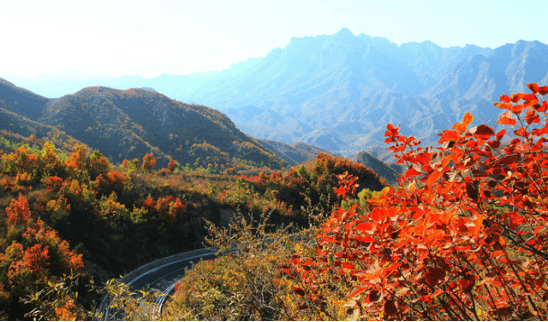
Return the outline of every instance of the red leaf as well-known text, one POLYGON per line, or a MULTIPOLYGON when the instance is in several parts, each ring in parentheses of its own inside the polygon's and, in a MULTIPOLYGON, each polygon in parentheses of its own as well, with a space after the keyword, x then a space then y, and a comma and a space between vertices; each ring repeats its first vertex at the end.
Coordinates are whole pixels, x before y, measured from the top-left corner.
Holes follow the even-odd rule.
POLYGON ((545 100, 539 108, 536 108, 538 112, 546 112, 548 109, 548 101, 545 100))
POLYGON ((516 119, 513 118, 513 116, 512 112, 505 112, 500 116, 498 121, 496 122, 499 124, 516 125, 516 119))
POLYGON ((457 123, 452 126, 452 129, 454 129, 460 132, 463 132, 467 130, 467 126, 466 126, 461 123, 457 123))
POLYGON ((525 119, 527 123, 527 124, 531 125, 533 123, 540 123, 540 117, 537 115, 536 110, 532 109, 528 109, 526 113, 525 119))
POLYGON ((523 109, 523 105, 521 104, 515 104, 517 105, 512 105, 510 111, 515 114, 519 114, 521 113, 523 109))
POLYGON ((394 148, 394 153, 397 153, 402 151, 405 150, 406 146, 404 145, 402 145, 400 146, 395 149, 394 148))
POLYGON ((518 93, 512 95, 512 102, 516 103, 520 101, 521 100, 529 101, 537 98, 535 94, 532 94, 518 93))
POLYGON ((447 130, 446 129, 443 133, 443 134, 438 143, 442 144, 442 143, 450 141, 457 141, 459 137, 457 131, 447 130))
POLYGON ((472 122, 474 118, 470 113, 466 112, 463 118, 462 124, 466 126, 468 126, 472 122))
POLYGON ((394 301, 392 300, 387 300, 384 304, 384 312, 383 312, 385 316, 391 316, 397 313, 397 308, 394 301))
POLYGON ((467 196, 474 200, 476 200, 478 197, 478 191, 476 185, 472 183, 468 183, 466 186, 467 196))
POLYGON ((437 285, 445 276, 446 273, 444 269, 440 268, 441 267, 435 268, 429 267, 427 270, 426 274, 424 276, 425 280, 428 284, 429 286, 433 287, 437 285))
POLYGON ((495 134, 491 128, 486 125, 482 124, 483 125, 479 125, 473 133, 474 137, 477 139, 481 139, 486 140, 488 139, 495 134))
POLYGON ((372 236, 368 235, 364 236, 358 237, 356 237, 356 239, 363 243, 371 243, 376 241, 372 236))
MULTIPOLYGON (((369 288, 370 287, 361 286, 363 287, 359 287, 353 290, 353 292, 348 295, 349 298, 353 298, 362 293, 368 290, 369 288)), ((371 291, 374 292, 376 291, 371 291)))
POLYGON ((373 231, 374 225, 372 222, 362 222, 364 223, 360 223, 356 228, 356 230, 368 232, 373 231))
POLYGON ((425 165, 429 164, 430 160, 432 156, 432 154, 431 153, 423 152, 424 153, 419 153, 416 157, 416 159, 420 164, 425 165))
POLYGON ((423 175, 421 173, 417 171, 412 167, 410 167, 409 170, 406 171, 405 176, 409 178, 410 177, 419 176, 423 175))
POLYGON ((387 217, 387 210, 385 209, 377 208, 372 211, 371 211, 369 215, 372 221, 376 222, 380 222, 383 220, 387 217))
POLYGON ((535 280, 534 285, 536 288, 536 290, 541 290, 545 280, 544 276, 540 276, 539 278, 535 280))
POLYGON ((443 174, 443 172, 441 171, 435 171, 428 177, 427 182, 428 187, 431 187, 443 174))
POLYGON ((527 131, 525 129, 521 128, 519 129, 514 131, 514 134, 521 137, 526 137, 527 133, 527 131))
POLYGON ((472 289, 473 285, 473 281, 470 280, 466 278, 463 278, 457 282, 460 286, 463 291, 463 292, 467 293, 472 289))
POLYGON ((391 273, 401 266, 401 263, 397 262, 393 262, 390 266, 383 269, 382 276, 385 277, 389 276, 391 273))
POLYGON ((495 105, 495 106, 502 109, 511 110, 512 106, 512 104, 510 103, 501 103, 497 102, 493 104, 495 105))
POLYGON ((367 303, 374 302, 378 301, 381 297, 382 293, 380 291, 376 290, 372 290, 368 295, 365 301, 367 303))
POLYGON ((548 86, 545 86, 539 87, 538 84, 534 83, 529 83, 531 84, 527 84, 528 88, 533 92, 535 93, 539 93, 541 95, 546 95, 548 92, 548 86))
POLYGON ((354 269, 354 264, 346 262, 342 264, 342 267, 343 269, 352 270, 354 269))
POLYGON ((347 194, 348 192, 346 188, 342 186, 341 186, 334 190, 338 197, 341 196, 344 198, 347 198, 348 196, 347 194))
POLYGON ((538 103, 538 99, 534 98, 536 99, 527 102, 523 104, 524 109, 525 108, 526 108, 534 106, 533 107, 540 105, 538 103))
POLYGON ((500 141, 503 137, 505 135, 506 131, 507 130, 503 129, 497 133, 496 136, 497 141, 500 141))
POLYGON ((509 103, 513 101, 512 100, 508 95, 502 95, 499 99, 500 101, 509 103))
POLYGON ((539 88, 538 84, 534 83, 528 83, 527 86, 532 92, 537 93, 539 90, 539 88))
POLYGON ((399 130, 400 126, 399 124, 397 128, 395 128, 392 124, 388 123, 387 126, 387 130, 385 134, 385 136, 398 136, 399 134, 399 130))

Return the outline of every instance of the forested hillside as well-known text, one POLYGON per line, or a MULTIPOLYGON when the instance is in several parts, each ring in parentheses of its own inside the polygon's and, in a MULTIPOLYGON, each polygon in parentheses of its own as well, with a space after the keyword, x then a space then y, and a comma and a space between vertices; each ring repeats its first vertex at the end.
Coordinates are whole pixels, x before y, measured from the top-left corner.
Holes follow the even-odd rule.
POLYGON ((221 172, 254 167, 262 167, 281 170, 286 165, 285 161, 263 148, 257 141, 238 130, 230 119, 216 110, 203 106, 186 104, 172 100, 163 95, 153 91, 141 89, 135 89, 123 91, 100 87, 86 88, 76 93, 56 99, 48 99, 32 93, 3 80, 0 86, 0 111, 8 116, 2 119, 2 129, 25 135, 36 132, 39 136, 52 135, 60 130, 63 135, 73 137, 94 149, 98 149, 115 162, 120 162, 124 159, 138 158, 147 153, 151 153, 155 155, 161 167, 165 167, 171 158, 183 166, 209 168, 213 171, 221 172))
POLYGON ((269 213, 273 224, 278 225, 293 223, 297 227, 306 226, 309 219, 303 209, 310 205, 330 209, 338 199, 333 188, 337 183, 336 175, 347 171, 361 177, 361 187, 378 190, 385 186, 384 181, 368 168, 341 158, 320 154, 315 161, 304 163, 285 172, 256 170, 257 175, 247 176, 211 174, 205 169, 190 170, 182 168, 171 162, 166 169, 157 170, 155 158, 149 154, 132 161, 125 160, 119 165, 113 164, 97 150, 91 152, 81 145, 76 145, 72 153, 59 152, 53 143, 18 136, 12 141, 9 136, 2 139, 6 148, 0 155, 0 312, 2 318, 11 320, 27 318, 58 319, 89 318, 100 295, 90 289, 93 282, 99 286, 108 279, 115 277, 156 258, 203 246, 206 231, 204 218, 220 226, 226 225, 232 216, 238 212, 258 216, 262 213, 269 213))
POLYGON ((340 186, 335 191, 343 199, 319 225, 291 236, 282 228, 277 233, 259 232, 242 220, 234 222, 230 231, 211 229, 214 244, 224 250, 237 249, 233 254, 200 263, 182 278, 162 315, 163 319, 208 320, 390 320, 544 320, 548 315, 548 256, 547 237, 548 163, 546 153, 548 126, 548 87, 529 82, 529 91, 502 95, 495 105, 503 112, 496 122, 504 129, 495 131, 493 127, 475 122, 473 114, 465 113, 461 120, 442 132, 436 145, 425 146, 413 136, 404 135, 400 126, 386 124, 384 135, 399 163, 407 165, 397 187, 386 187, 380 192, 359 191, 358 178, 348 173, 338 176, 340 186), (508 143, 505 137, 510 134, 516 135, 508 143))
POLYGON ((484 108, 505 93, 523 91, 525 82, 548 82, 548 46, 539 42, 520 41, 493 49, 472 46, 444 48, 431 42, 395 44, 384 38, 372 37, 363 34, 356 36, 344 29, 336 34, 292 39, 286 47, 274 49, 260 62, 239 75, 209 83, 196 90, 187 98, 224 111, 243 131, 257 137, 286 142, 302 141, 350 157, 363 150, 375 152, 379 146, 384 151, 382 127, 388 123, 401 124, 403 130, 433 145, 437 140, 437 134, 461 119, 465 110, 471 112, 482 122, 495 127, 499 111, 484 108))

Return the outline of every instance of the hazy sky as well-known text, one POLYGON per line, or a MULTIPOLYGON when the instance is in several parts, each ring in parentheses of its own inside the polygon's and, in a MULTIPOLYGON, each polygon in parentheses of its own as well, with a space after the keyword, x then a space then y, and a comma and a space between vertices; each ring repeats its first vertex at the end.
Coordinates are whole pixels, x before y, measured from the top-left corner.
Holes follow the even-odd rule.
POLYGON ((253 57, 265 56, 274 47, 285 47, 291 38, 335 33, 346 26, 356 35, 363 33, 373 36, 385 37, 398 44, 406 42, 430 40, 441 46, 462 46, 468 43, 493 48, 522 39, 548 43, 548 1, 460 0, 385 1, 309 0, 231 0, 219 1, 197 0, 145 0, 118 1, 114 0, 42 0, 36 1, 14 0, 2 0, 0 4, 0 77, 7 76, 28 77, 68 70, 108 76, 137 75, 152 77, 165 73, 177 74, 226 69, 232 64, 253 57))

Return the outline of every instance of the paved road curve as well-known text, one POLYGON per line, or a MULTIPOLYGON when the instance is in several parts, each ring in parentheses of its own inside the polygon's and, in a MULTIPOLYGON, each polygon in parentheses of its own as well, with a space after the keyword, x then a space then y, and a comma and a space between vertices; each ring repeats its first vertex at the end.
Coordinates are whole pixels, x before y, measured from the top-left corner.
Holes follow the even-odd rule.
POLYGON ((192 264, 204 259, 212 259, 216 257, 216 252, 209 252, 201 255, 197 255, 166 264, 150 270, 133 279, 128 283, 136 290, 145 288, 152 291, 163 291, 172 284, 180 280, 184 274, 185 269, 191 266, 192 264))
MULTIPOLYGON (((133 290, 137 290, 144 289, 152 292, 156 291, 166 295, 173 290, 175 283, 179 281, 184 276, 185 268, 191 267, 193 263, 196 263, 201 260, 212 259, 216 257, 217 252, 212 251, 206 252, 196 255, 190 253, 188 257, 184 256, 164 264, 149 269, 127 282, 131 286, 133 290)), ((159 298, 156 302, 159 306, 160 311, 166 296, 159 298)), ((109 309, 106 309, 105 319, 106 321, 109 314, 109 309)), ((163 260, 159 260, 154 262, 159 262, 163 260)), ((132 275, 132 273, 127 275, 132 275)))

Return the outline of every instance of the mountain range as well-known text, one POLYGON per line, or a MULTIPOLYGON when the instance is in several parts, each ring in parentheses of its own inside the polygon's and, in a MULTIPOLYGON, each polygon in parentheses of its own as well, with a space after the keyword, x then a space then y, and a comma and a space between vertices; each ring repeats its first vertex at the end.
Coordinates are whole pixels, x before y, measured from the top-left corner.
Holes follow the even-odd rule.
POLYGON ((264 57, 249 59, 223 71, 178 76, 166 74, 149 79, 133 76, 102 80, 93 79, 74 82, 50 82, 20 83, 31 90, 52 97, 95 84, 121 89, 148 87, 179 101, 205 105, 225 113, 241 131, 256 138, 288 143, 303 142, 353 158, 363 149, 384 160, 391 158, 383 142, 383 136, 387 123, 401 124, 401 134, 415 136, 429 144, 435 143, 441 131, 460 121, 465 112, 473 113, 477 123, 485 123, 493 127, 500 111, 492 105, 503 94, 526 90, 526 83, 548 84, 548 46, 537 41, 520 41, 493 49, 469 45, 462 47, 443 48, 431 42, 395 44, 385 38, 355 35, 346 28, 335 34, 291 39, 287 47, 274 49, 264 57))
POLYGON ((355 155, 362 150, 373 152, 382 147, 383 136, 387 123, 402 124, 402 134, 415 136, 432 145, 438 138, 437 134, 461 120, 465 112, 471 112, 478 122, 496 126, 495 122, 500 112, 492 104, 503 94, 526 90, 526 82, 548 83, 548 46, 539 42, 520 41, 493 49, 472 46, 443 48, 429 42, 403 44, 399 46, 383 38, 374 38, 364 35, 354 36, 347 28, 334 35, 293 39, 286 48, 273 50, 260 62, 241 74, 209 83, 195 91, 187 100, 197 101, 225 112, 243 131, 257 137, 278 140, 286 142, 301 141, 349 156, 355 155))
POLYGON ((237 166, 266 167, 273 169, 280 169, 300 163, 315 157, 317 153, 327 151, 301 143, 290 145, 284 143, 264 140, 259 141, 241 132, 226 115, 214 109, 199 105, 193 105, 181 103, 155 91, 140 89, 119 90, 105 87, 87 87, 75 93, 52 99, 38 95, 0 78, 0 130, 25 137, 32 135, 39 139, 45 139, 55 142, 56 146, 71 149, 63 145, 85 144, 92 149, 97 149, 112 161, 118 163, 125 159, 140 159, 147 153, 152 153, 157 159, 160 166, 166 166, 171 156, 182 165, 209 167, 213 166, 220 170, 237 166))

